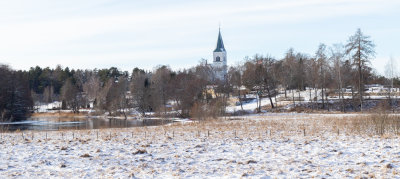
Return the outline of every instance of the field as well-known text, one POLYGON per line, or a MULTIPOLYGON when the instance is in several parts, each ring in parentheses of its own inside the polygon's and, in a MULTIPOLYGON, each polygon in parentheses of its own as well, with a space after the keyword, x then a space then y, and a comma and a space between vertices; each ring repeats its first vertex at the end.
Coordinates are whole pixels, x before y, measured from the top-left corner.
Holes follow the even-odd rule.
POLYGON ((278 114, 274 115, 238 117, 234 119, 224 118, 199 122, 177 123, 166 126, 132 128, 126 129, 112 129, 69 131, 35 132, 30 131, 7 133, 1 133, 0 146, 0 174, 1 178, 17 177, 22 178, 127 178, 131 177, 146 178, 238 178, 244 177, 269 178, 355 178, 360 177, 395 178, 400 176, 400 143, 398 127, 399 117, 385 114, 365 115, 352 114, 348 115, 306 114, 278 114))

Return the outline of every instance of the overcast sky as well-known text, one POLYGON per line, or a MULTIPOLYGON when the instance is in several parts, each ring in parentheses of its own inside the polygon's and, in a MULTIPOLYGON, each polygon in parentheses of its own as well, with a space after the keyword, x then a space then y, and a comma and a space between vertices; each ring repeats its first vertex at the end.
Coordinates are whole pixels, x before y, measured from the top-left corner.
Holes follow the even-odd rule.
POLYGON ((216 46, 219 24, 221 24, 221 31, 228 57, 228 64, 235 65, 246 56, 252 56, 257 53, 270 55, 278 59, 282 58, 285 52, 292 46, 296 51, 314 55, 319 43, 324 43, 329 46, 336 43, 344 43, 360 27, 364 34, 369 35, 376 45, 376 57, 371 64, 379 73, 383 74, 383 66, 391 56, 400 61, 400 22, 400 1, 396 0, 242 0, 227 0, 223 1, 211 0, 194 1, 182 0, 67 0, 63 1, 47 0, 16 0, 10 1, 0 0, 0 63, 7 64, 16 69, 28 69, 33 66, 49 67, 54 68, 58 63, 64 67, 87 69, 116 67, 130 71, 136 67, 150 70, 157 65, 166 64, 175 70, 196 65, 203 58, 212 61, 212 52, 216 46))

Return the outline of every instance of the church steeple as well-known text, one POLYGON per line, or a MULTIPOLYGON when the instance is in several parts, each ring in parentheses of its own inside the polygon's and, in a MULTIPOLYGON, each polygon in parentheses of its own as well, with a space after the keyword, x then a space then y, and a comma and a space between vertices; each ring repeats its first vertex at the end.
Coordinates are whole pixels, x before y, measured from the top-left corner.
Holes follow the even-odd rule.
POLYGON ((224 47, 224 45, 221 34, 220 29, 219 30, 217 45, 216 49, 213 52, 213 61, 212 68, 213 68, 216 79, 220 80, 222 81, 226 79, 227 73, 227 53, 224 47))
POLYGON ((220 29, 219 27, 219 31, 217 44, 216 49, 215 48, 214 52, 225 52, 225 50, 221 34, 220 29))

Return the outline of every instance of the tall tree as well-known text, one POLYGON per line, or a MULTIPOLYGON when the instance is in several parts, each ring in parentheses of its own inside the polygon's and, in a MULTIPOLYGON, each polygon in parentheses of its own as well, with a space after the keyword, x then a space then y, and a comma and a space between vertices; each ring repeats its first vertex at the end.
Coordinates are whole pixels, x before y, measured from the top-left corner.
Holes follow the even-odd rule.
POLYGON ((240 107, 241 105, 241 110, 243 110, 243 106, 242 101, 241 94, 242 78, 241 65, 236 66, 238 67, 230 67, 228 74, 228 77, 231 79, 229 80, 234 87, 237 91, 237 96, 239 101, 240 107))
POLYGON ((99 76, 95 73, 93 72, 89 72, 91 73, 88 73, 87 81, 83 84, 82 89, 84 93, 85 91, 86 98, 87 98, 89 102, 91 102, 95 103, 96 99, 101 88, 101 84, 99 76))
POLYGON ((70 79, 66 80, 62 88, 61 89, 61 97, 64 109, 65 108, 70 108, 75 113, 79 113, 80 103, 80 95, 79 91, 77 87, 72 81, 73 80, 70 79))
POLYGON ((350 56, 352 59, 352 63, 356 68, 358 72, 358 91, 360 103, 360 111, 364 110, 363 109, 363 95, 364 85, 363 74, 363 70, 367 69, 369 63, 371 58, 373 58, 375 54, 375 49, 374 51, 375 44, 370 40, 370 36, 368 36, 364 35, 361 31, 361 29, 357 29, 356 33, 354 35, 350 36, 345 47, 346 49, 346 54, 350 56))
POLYGON ((167 103, 170 98, 170 92, 169 85, 168 85, 170 81, 172 73, 170 68, 166 66, 160 66, 160 67, 156 69, 151 78, 152 83, 153 100, 157 111, 160 112, 164 112, 164 116, 166 113, 166 107, 167 103))
MULTIPOLYGON (((334 75, 332 76, 336 77, 334 79, 336 83, 336 88, 338 93, 339 99, 340 100, 341 100, 342 107, 342 111, 345 112, 344 95, 343 88, 343 71, 342 66, 344 55, 343 45, 341 44, 334 44, 333 47, 330 48, 331 55, 330 56, 330 60, 333 65, 333 71, 334 75)), ((347 72, 350 73, 352 72, 347 72)))
POLYGON ((127 118, 126 110, 127 110, 129 106, 129 104, 126 93, 128 89, 128 82, 126 78, 127 77, 121 76, 120 77, 118 81, 110 81, 111 86, 107 93, 106 98, 106 108, 108 111, 110 115, 116 115, 123 114, 125 118, 126 120, 127 118))
POLYGON ((275 107, 273 102, 272 99, 272 93, 275 93, 275 88, 276 88, 275 84, 276 79, 274 77, 273 69, 275 61, 276 60, 269 56, 262 58, 262 80, 264 89, 266 89, 268 97, 270 101, 271 108, 273 108, 275 107))
POLYGON ((48 86, 44 88, 43 97, 44 102, 49 103, 53 102, 54 93, 54 89, 53 86, 48 86))
POLYGON ((32 109, 33 104, 31 95, 29 87, 29 82, 28 73, 20 71, 15 71, 11 69, 5 65, 0 65, 0 77, 1 75, 0 82, 0 121, 13 121, 24 120, 29 114, 29 110, 32 109))
POLYGON ((324 101, 326 94, 326 75, 328 66, 327 61, 326 49, 326 45, 324 44, 320 44, 316 53, 316 57, 319 69, 319 86, 321 89, 322 108, 325 109, 325 99, 324 101))
POLYGON ((132 97, 133 101, 133 107, 135 108, 144 116, 146 112, 152 111, 152 109, 150 101, 151 97, 150 88, 151 86, 150 75, 143 70, 136 68, 135 68, 132 73, 132 77, 130 87, 132 97))
POLYGON ((388 79, 389 77, 389 84, 388 95, 388 99, 390 103, 390 105, 393 111, 394 111, 393 105, 393 99, 392 101, 391 96, 392 90, 394 86, 394 80, 397 76, 397 65, 395 60, 392 56, 388 61, 385 66, 385 75, 388 79))
MULTIPOLYGON (((261 107, 260 104, 260 99, 262 91, 261 92, 262 78, 261 72, 262 65, 260 64, 257 66, 256 62, 253 60, 249 60, 244 64, 243 81, 243 85, 247 88, 251 90, 255 90, 256 94, 257 104, 257 112, 260 112, 261 107)), ((255 56, 255 60, 256 59, 259 57, 255 56)))
POLYGON ((297 65, 296 64, 296 58, 295 53, 293 48, 290 48, 285 54, 285 56, 282 63, 283 67, 281 77, 281 82, 285 89, 285 98, 287 98, 287 90, 290 89, 291 89, 292 93, 292 99, 294 104, 295 104, 295 100, 293 88, 294 89, 298 87, 295 84, 295 74, 297 65))

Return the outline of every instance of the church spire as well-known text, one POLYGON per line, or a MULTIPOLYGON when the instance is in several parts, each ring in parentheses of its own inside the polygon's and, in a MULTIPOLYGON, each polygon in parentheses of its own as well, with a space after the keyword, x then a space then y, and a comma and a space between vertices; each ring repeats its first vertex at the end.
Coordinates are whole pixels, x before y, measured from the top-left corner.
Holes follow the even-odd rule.
POLYGON ((215 48, 214 52, 224 52, 225 50, 221 34, 220 30, 220 26, 219 28, 219 32, 217 44, 216 49, 215 48))

